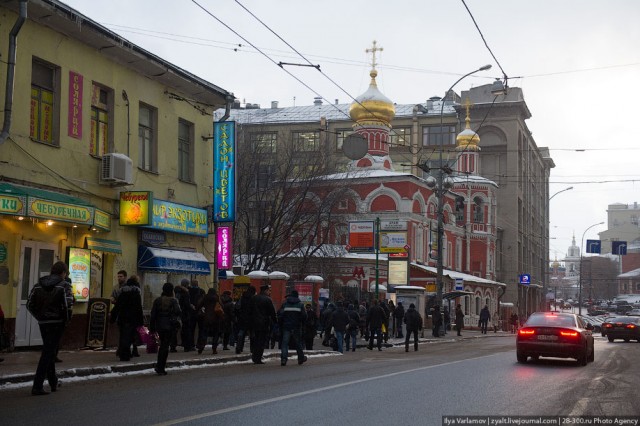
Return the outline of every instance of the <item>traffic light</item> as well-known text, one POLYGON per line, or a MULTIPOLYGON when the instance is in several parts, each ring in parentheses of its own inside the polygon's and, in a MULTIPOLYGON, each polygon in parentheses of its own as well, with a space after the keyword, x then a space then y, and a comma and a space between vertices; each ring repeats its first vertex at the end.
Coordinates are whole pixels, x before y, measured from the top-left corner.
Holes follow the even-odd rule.
POLYGON ((455 207, 456 211, 463 211, 464 209, 464 201, 465 201, 463 196, 456 196, 455 201, 455 207))

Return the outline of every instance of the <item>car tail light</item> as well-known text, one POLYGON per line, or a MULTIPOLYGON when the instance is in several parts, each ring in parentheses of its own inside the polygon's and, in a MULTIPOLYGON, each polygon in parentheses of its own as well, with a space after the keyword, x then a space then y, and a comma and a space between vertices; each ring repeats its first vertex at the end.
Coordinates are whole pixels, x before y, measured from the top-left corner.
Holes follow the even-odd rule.
POLYGON ((531 336, 535 334, 535 330, 530 328, 523 328, 518 331, 520 335, 525 336, 531 336))
POLYGON ((626 328, 631 329, 635 329, 636 327, 636 325, 634 324, 628 324, 627 323, 626 328))
POLYGON ((570 338, 577 338, 579 335, 580 334, 576 331, 570 330, 561 330, 560 332, 560 336, 570 338))
POLYGON ((609 323, 605 323, 607 324, 604 324, 604 328, 612 328, 613 326, 613 325, 609 323))

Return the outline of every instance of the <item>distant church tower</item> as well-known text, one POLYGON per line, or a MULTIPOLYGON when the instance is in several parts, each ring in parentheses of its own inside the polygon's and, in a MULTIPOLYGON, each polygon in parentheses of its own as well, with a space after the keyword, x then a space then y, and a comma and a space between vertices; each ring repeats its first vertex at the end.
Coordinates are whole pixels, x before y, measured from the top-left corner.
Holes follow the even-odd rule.
POLYGON ((578 275, 580 267, 580 247, 576 246, 575 236, 575 232, 572 238, 572 245, 569 247, 567 256, 564 260, 566 269, 566 276, 574 276, 578 275))

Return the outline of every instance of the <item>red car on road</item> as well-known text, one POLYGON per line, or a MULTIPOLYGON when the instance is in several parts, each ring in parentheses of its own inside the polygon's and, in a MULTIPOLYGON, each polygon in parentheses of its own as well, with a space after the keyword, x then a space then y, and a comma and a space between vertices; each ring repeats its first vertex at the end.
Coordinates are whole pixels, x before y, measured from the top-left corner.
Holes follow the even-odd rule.
POLYGON ((579 365, 585 366, 589 362, 594 361, 594 339, 592 333, 594 327, 577 314, 561 312, 538 312, 531 315, 523 326, 518 331, 516 342, 517 361, 524 364, 530 356, 535 360, 541 357, 575 358, 579 365))

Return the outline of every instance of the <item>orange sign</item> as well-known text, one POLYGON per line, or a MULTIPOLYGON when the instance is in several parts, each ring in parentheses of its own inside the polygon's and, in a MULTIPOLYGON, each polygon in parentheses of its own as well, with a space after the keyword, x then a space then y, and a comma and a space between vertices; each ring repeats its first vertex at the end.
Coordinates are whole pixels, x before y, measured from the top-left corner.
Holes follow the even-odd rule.
POLYGON ((364 221, 362 222, 349 222, 349 252, 371 253, 374 252, 375 247, 374 240, 374 221, 364 221))

